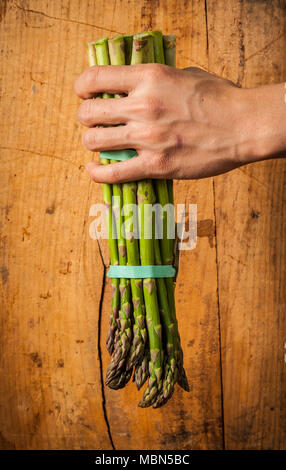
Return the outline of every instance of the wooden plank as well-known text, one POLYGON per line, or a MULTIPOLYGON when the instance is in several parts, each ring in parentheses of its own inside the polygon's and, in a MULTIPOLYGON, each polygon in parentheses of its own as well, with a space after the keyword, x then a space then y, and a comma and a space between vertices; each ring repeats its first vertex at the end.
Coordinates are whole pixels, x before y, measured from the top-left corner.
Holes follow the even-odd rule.
POLYGON ((111 448, 102 406, 102 396, 98 350, 98 311, 103 281, 103 271, 97 246, 89 237, 88 229, 90 201, 100 199, 101 190, 90 182, 83 168, 89 157, 81 146, 81 130, 76 121, 77 99, 73 92, 73 81, 85 66, 85 40, 92 35, 101 35, 103 30, 69 20, 68 6, 79 11, 79 2, 2 2, 1 43, 1 222, 1 356, 0 413, 1 449, 64 449, 111 448))
POLYGON ((192 387, 190 395, 177 390, 172 402, 160 411, 137 409, 139 395, 131 384, 121 392, 105 391, 108 424, 104 416, 100 360, 102 355, 104 370, 108 366, 104 343, 110 302, 109 283, 102 298, 102 290, 105 280, 101 254, 106 263, 106 243, 100 246, 88 236, 89 209, 92 204, 101 200, 101 187, 89 182, 83 166, 91 157, 81 146, 81 128, 75 120, 78 101, 72 91, 73 80, 86 66, 85 43, 102 35, 160 27, 178 35, 179 66, 207 65, 206 29, 204 3, 196 1, 183 7, 173 0, 163 2, 133 1, 88 2, 72 1, 21 0, 17 2, 1 2, 2 125, 1 130, 2 178, 2 227, 1 238, 2 282, 1 349, 0 422, 3 448, 32 449, 111 448, 108 425, 116 448, 132 449, 175 448, 222 448, 222 438, 215 249, 212 180, 176 184, 176 198, 178 202, 197 203, 200 222, 199 243, 195 251, 183 253, 177 291, 177 303, 186 367, 192 387), (100 311, 102 318, 102 334, 99 339, 98 320, 100 311))
MULTIPOLYGON (((226 449, 286 449, 286 443, 286 399, 285 392, 286 380, 284 356, 286 323, 285 312, 286 297, 285 260, 286 245, 285 232, 285 198, 286 160, 274 160, 245 167, 215 179, 215 195, 219 272, 219 298, 221 321, 223 389, 226 449)), ((221 3, 208 0, 209 62, 210 71, 224 76, 245 87, 251 87, 286 80, 285 51, 286 41, 285 2, 278 1, 268 2, 233 1, 221 3)))
MULTIPOLYGON (((192 389, 188 394, 177 388, 171 401, 161 410, 141 409, 137 407, 142 392, 137 392, 133 384, 120 391, 105 390, 107 411, 112 436, 115 447, 119 449, 210 449, 222 448, 221 397, 217 303, 217 279, 214 228, 214 208, 212 178, 199 182, 177 182, 175 189, 177 203, 198 204, 199 236, 197 249, 183 252, 177 286, 177 307, 186 367, 192 389)), ((125 31, 136 31, 163 28, 164 32, 178 34, 178 66, 183 67, 200 64, 207 68, 207 47, 204 3, 199 1, 179 3, 172 0, 162 2, 136 1, 127 1, 129 14, 125 15, 120 2, 115 3, 114 21, 109 26, 112 30, 121 28, 125 31)), ((109 358, 102 343, 104 370, 106 370, 109 358)), ((110 299, 108 294, 102 311, 108 312, 110 299)), ((103 340, 106 335, 107 321, 103 321, 103 340)))

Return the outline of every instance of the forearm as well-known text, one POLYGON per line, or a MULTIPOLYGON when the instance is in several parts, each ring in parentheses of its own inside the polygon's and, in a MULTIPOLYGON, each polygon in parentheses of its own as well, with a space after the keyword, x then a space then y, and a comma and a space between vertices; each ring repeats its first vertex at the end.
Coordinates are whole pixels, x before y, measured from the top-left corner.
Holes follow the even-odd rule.
POLYGON ((240 90, 244 98, 246 114, 244 122, 243 131, 247 137, 240 151, 240 160, 242 164, 259 161, 271 158, 286 157, 286 102, 285 98, 286 92, 285 83, 263 86, 253 89, 240 90))

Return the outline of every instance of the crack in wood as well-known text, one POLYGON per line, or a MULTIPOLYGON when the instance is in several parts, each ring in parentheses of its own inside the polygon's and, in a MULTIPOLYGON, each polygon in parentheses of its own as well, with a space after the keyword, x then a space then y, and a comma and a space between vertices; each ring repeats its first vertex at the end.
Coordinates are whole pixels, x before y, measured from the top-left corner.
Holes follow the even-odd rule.
POLYGON ((113 450, 116 450, 113 440, 112 436, 109 422, 107 414, 105 394, 104 388, 103 365, 102 357, 101 342, 101 325, 103 305, 104 294, 106 281, 106 268, 103 263, 103 269, 102 286, 100 300, 99 304, 98 321, 98 352, 100 371, 100 378, 102 398, 102 405, 104 418, 110 442, 113 450))
POLYGON ((221 320, 220 309, 219 286, 219 277, 218 254, 217 237, 217 233, 216 226, 217 228, 216 213, 216 203, 215 184, 214 177, 213 180, 213 190, 214 212, 214 236, 215 244, 216 262, 217 284, 217 302, 218 324, 218 333, 219 337, 218 340, 219 344, 220 372, 221 396, 221 414, 222 436, 222 447, 225 451, 225 429, 224 408, 223 384, 223 379, 222 356, 222 352, 221 329, 221 320))
POLYGON ((70 160, 68 160, 62 157, 55 155, 43 153, 27 149, 19 148, 16 147, 0 146, 0 150, 12 150, 36 155, 38 156, 50 158, 58 160, 63 161, 66 163, 71 164, 77 167, 78 169, 78 164, 70 160))
POLYGON ((286 32, 285 30, 284 32, 274 39, 268 43, 262 48, 256 51, 252 54, 245 58, 245 62, 248 61, 256 56, 262 52, 266 51, 268 48, 277 42, 282 38, 285 36, 286 32))
MULTIPOLYGON (((213 202, 213 206, 214 220, 212 230, 212 236, 214 240, 215 252, 216 274, 217 287, 216 292, 217 307, 218 323, 218 340, 219 354, 220 392, 220 404, 221 408, 220 412, 221 426, 221 431, 222 449, 225 450, 225 427, 224 408, 223 385, 222 355, 221 328, 220 302, 219 295, 219 277, 218 256, 217 233, 216 206, 215 182, 213 177, 212 178, 213 202)), ((206 34, 207 47, 208 69, 209 71, 209 39, 208 28, 207 5, 207 0, 205 0, 205 12, 206 34)))
POLYGON ((61 21, 73 23, 85 26, 93 27, 100 30, 105 31, 107 31, 118 34, 122 34, 124 33, 115 30, 106 28, 93 24, 76 20, 72 19, 57 17, 51 16, 44 12, 36 10, 24 8, 24 7, 15 3, 15 7, 21 10, 26 14, 26 13, 30 13, 41 16, 58 21, 61 21))
POLYGON ((97 237, 96 239, 98 247, 99 253, 101 260, 103 266, 106 267, 104 260, 104 258, 101 247, 100 243, 97 237))
POLYGON ((209 45, 208 28, 208 24, 207 7, 207 0, 204 1, 205 14, 205 18, 206 34, 206 45, 207 55, 209 51, 209 45))

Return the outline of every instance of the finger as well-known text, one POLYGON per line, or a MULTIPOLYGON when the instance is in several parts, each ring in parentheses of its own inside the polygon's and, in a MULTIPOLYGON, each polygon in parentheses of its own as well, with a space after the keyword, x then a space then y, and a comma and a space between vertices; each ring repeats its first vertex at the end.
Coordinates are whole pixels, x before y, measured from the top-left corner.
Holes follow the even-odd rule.
POLYGON ((91 98, 97 93, 103 92, 114 93, 127 93, 134 89, 138 83, 142 80, 142 73, 144 70, 144 65, 136 65, 132 66, 94 66, 87 69, 75 82, 75 91, 78 96, 84 99, 91 98))
POLYGON ((89 162, 86 167, 87 171, 92 179, 96 182, 101 183, 123 183, 129 181, 134 181, 147 178, 149 177, 148 172, 148 166, 144 158, 138 156, 126 161, 103 165, 99 163, 95 162, 89 162))
POLYGON ((85 131, 82 138, 83 145, 88 149, 92 151, 115 150, 131 148, 133 143, 130 138, 130 129, 128 124, 124 126, 113 127, 105 128, 92 128, 85 131))
POLYGON ((102 124, 122 124, 127 122, 129 118, 131 118, 134 107, 133 99, 128 97, 118 98, 101 100, 97 99, 87 99, 82 102, 78 110, 78 117, 81 123, 87 127, 91 127, 102 124))

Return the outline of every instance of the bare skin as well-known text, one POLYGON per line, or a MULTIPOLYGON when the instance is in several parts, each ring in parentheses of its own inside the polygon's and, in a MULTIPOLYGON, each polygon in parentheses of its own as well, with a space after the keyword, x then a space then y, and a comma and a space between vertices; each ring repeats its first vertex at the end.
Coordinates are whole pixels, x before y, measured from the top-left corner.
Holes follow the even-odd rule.
POLYGON ((249 163, 272 158, 286 156, 286 109, 284 84, 268 85, 253 89, 240 89, 230 81, 217 77, 197 68, 190 68, 182 70, 157 64, 131 66, 116 66, 92 67, 86 70, 75 82, 75 91, 83 100, 78 112, 80 123, 90 128, 83 133, 83 143, 90 151, 96 151, 135 148, 140 156, 127 161, 103 166, 96 162, 90 162, 86 169, 94 181, 111 183, 153 178, 195 179, 217 175, 249 163), (126 97, 104 100, 91 99, 99 92, 126 93, 126 97), (94 127, 100 125, 115 125, 124 124, 117 127, 94 127))

